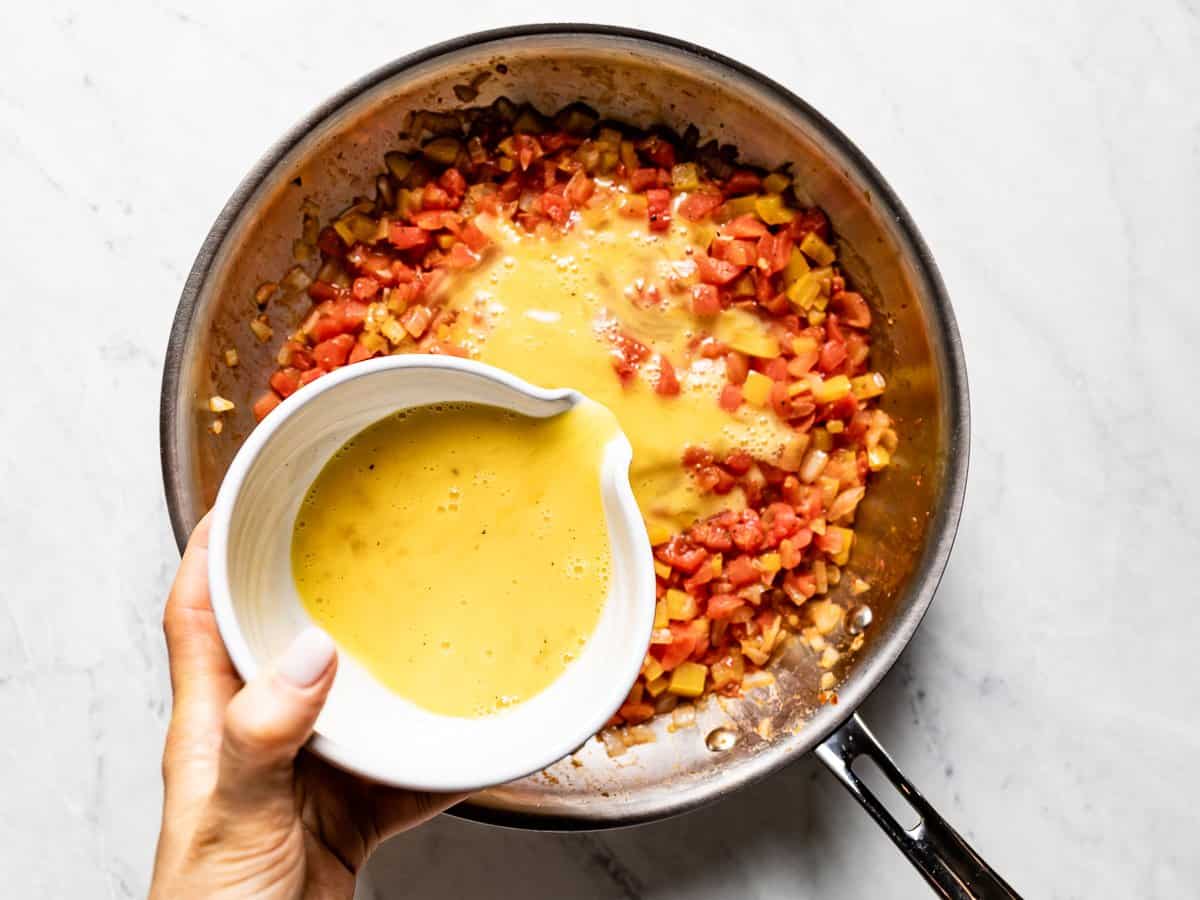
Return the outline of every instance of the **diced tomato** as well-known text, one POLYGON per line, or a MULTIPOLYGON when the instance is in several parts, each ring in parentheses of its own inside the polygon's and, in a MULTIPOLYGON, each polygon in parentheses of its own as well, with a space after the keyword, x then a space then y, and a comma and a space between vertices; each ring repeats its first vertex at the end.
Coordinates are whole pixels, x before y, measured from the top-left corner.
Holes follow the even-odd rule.
POLYGON ((424 187, 422 194, 422 210, 445 210, 451 208, 453 201, 448 191, 435 182, 428 182, 424 187))
POLYGON ((367 277, 359 277, 354 280, 351 290, 352 296, 359 300, 368 300, 377 295, 380 289, 380 285, 378 281, 373 278, 367 277))
POLYGON ((253 405, 253 411, 256 421, 261 421, 276 407, 282 402, 282 398, 273 391, 269 391, 258 398, 253 405))
POLYGON ((749 371, 749 361, 747 356, 737 351, 731 351, 725 355, 726 378, 732 385, 740 385, 744 383, 749 371))
POLYGON ((348 364, 352 364, 369 359, 381 352, 377 350, 370 350, 360 342, 356 342, 350 353, 348 360, 348 364))
POLYGON ((660 178, 660 170, 656 168, 638 168, 630 175, 630 188, 635 192, 642 192, 655 187, 661 183, 660 178))
POLYGON ((786 574, 782 582, 783 589, 793 601, 798 604, 810 599, 816 592, 816 580, 814 574, 791 571, 786 574))
POLYGON ((743 401, 742 389, 739 385, 728 384, 723 389, 718 402, 721 407, 730 412, 735 412, 741 405, 743 401))
POLYGON ((815 233, 823 239, 828 239, 830 233, 829 220, 819 208, 814 207, 799 211, 787 225, 786 230, 793 238, 796 243, 800 242, 807 233, 815 233))
POLYGON ((672 364, 665 356, 659 355, 659 376, 654 388, 659 395, 668 396, 673 396, 680 393, 680 384, 672 364))
POLYGON ((736 481, 733 475, 714 464, 700 468, 696 473, 697 485, 701 492, 722 495, 729 493, 735 485, 736 481))
POLYGON ((334 337, 317 344, 313 350, 314 359, 321 368, 327 371, 331 371, 345 364, 355 341, 354 336, 347 334, 340 334, 334 337))
POLYGON ((671 192, 663 188, 654 188, 646 191, 649 222, 649 226, 652 231, 663 231, 669 228, 671 221, 671 192))
POLYGON ((491 242, 487 235, 472 221, 466 223, 460 233, 461 240, 473 251, 478 254, 487 248, 491 242))
POLYGON ((747 451, 739 449, 730 453, 724 460, 722 464, 731 472, 736 475, 744 475, 750 469, 753 464, 753 459, 747 451))
POLYGON ((736 589, 760 580, 762 573, 755 564, 752 557, 744 555, 739 555, 725 564, 724 571, 725 576, 736 589))
POLYGON ((729 531, 720 525, 710 522, 702 522, 693 526, 688 533, 690 538, 710 551, 719 552, 729 550, 733 545, 729 531))
POLYGON ((435 231, 443 229, 448 229, 456 232, 461 224, 462 217, 453 211, 438 209, 432 209, 415 213, 411 218, 415 225, 419 228, 426 231, 435 231))
POLYGON ((768 229, 765 223, 755 215, 750 212, 736 217, 727 222, 719 228, 719 233, 723 236, 731 238, 756 240, 768 234, 768 229))
POLYGON ((334 258, 342 256, 344 249, 344 245, 336 231, 331 227, 327 226, 319 231, 317 242, 317 247, 324 256, 334 258))
POLYGON ((692 287, 692 312, 698 316, 713 316, 719 314, 722 308, 718 291, 714 285, 708 284, 699 284, 692 287))
POLYGON ((412 282, 416 279, 416 274, 412 268, 405 264, 402 260, 395 259, 390 262, 391 278, 392 284, 407 284, 412 282))
POLYGON ((660 658, 660 663, 666 671, 671 671, 691 657, 696 650, 700 635, 690 623, 671 622, 669 626, 672 634, 672 643, 665 645, 658 645, 665 647, 660 658))
POLYGON ((742 169, 734 172, 725 182, 724 189, 726 194, 731 195, 754 193, 760 191, 762 187, 762 180, 758 175, 749 170, 742 169))
POLYGON ((846 358, 846 346, 844 341, 829 340, 822 345, 817 363, 817 367, 824 373, 831 373, 839 368, 846 358))
POLYGON ((756 264, 758 256, 755 244, 748 240, 742 240, 725 237, 719 237, 712 242, 709 248, 709 252, 714 259, 719 259, 738 266, 751 266, 756 264))
MULTIPOLYGON (((782 568, 790 570, 799 565, 802 560, 801 548, 797 546, 792 538, 785 538, 779 542, 779 550, 780 564, 782 568)), ((808 535, 811 542, 811 531, 808 535)))
POLYGON ((766 529, 765 539, 769 546, 776 546, 780 540, 794 533, 800 527, 800 522, 792 506, 781 502, 776 502, 767 507, 763 515, 763 523, 766 529))
POLYGON ((757 518, 753 521, 740 522, 730 527, 730 535, 733 542, 741 551, 749 553, 757 550, 762 544, 764 537, 762 526, 758 523, 757 518))
POLYGON ((580 170, 574 173, 568 182, 564 191, 564 196, 572 207, 578 209, 583 207, 594 193, 595 183, 584 171, 580 170))
POLYGON ((654 716, 654 706, 648 703, 642 702, 638 703, 626 703, 619 708, 618 714, 623 721, 628 724, 638 724, 648 720, 654 716))
POLYGON ((451 167, 444 171, 438 179, 438 184, 450 195, 454 197, 461 197, 466 191, 467 186, 466 181, 462 174, 457 168, 451 167))
POLYGON ((306 333, 311 337, 314 342, 319 343, 345 332, 345 328, 338 317, 331 315, 321 315, 306 329, 306 333))
POLYGON ((360 328, 365 320, 368 309, 367 304, 357 300, 346 300, 334 305, 333 315, 341 324, 343 331, 354 331, 360 328))
POLYGON ((865 299, 857 292, 843 291, 833 295, 828 306, 847 325, 857 328, 869 328, 872 320, 870 308, 865 299))
POLYGON ((303 372, 300 376, 300 386, 304 386, 311 383, 321 377, 325 374, 325 370, 319 367, 315 366, 303 372))
POLYGON ((273 390, 283 398, 288 397, 300 387, 300 371, 290 366, 274 373, 270 379, 270 384, 273 390))
POLYGON ((774 357, 776 358, 761 361, 757 367, 760 372, 778 383, 784 381, 788 378, 787 367, 787 361, 782 357, 774 357))
POLYGON ((570 206, 566 198, 562 194, 546 192, 539 199, 539 206, 542 213, 556 225, 562 225, 567 222, 570 215, 570 206))
POLYGON ((706 610, 707 617, 712 620, 722 620, 728 618, 746 603, 745 599, 734 593, 723 593, 721 594, 712 594, 709 599, 706 610))
POLYGON ((413 338, 419 339, 424 334, 433 318, 432 312, 428 307, 421 305, 414 305, 406 310, 400 317, 399 322, 413 338))
POLYGON ((423 248, 431 243, 431 238, 428 232, 416 226, 405 226, 395 221, 389 224, 388 238, 389 242, 398 249, 403 250, 415 248, 423 248))
POLYGON ((787 266, 793 247, 793 241, 789 235, 783 233, 778 235, 772 234, 764 235, 759 240, 756 250, 756 266, 768 275, 781 271, 787 266))
POLYGON ((662 561, 687 574, 692 574, 708 559, 709 553, 702 548, 695 546, 680 535, 675 535, 665 544, 655 549, 655 555, 662 561))
POLYGON ((334 285, 321 280, 315 280, 308 285, 307 292, 309 297, 318 302, 335 299, 339 296, 339 289, 334 285))
POLYGON ((703 254, 697 254, 696 260, 699 276, 702 282, 720 286, 726 285, 740 275, 744 268, 723 260, 719 260, 703 254))
POLYGON ((707 217, 724 202, 722 195, 708 192, 694 192, 687 195, 681 202, 678 209, 679 213, 683 218, 693 221, 699 221, 707 217))
POLYGON ((479 256, 475 253, 463 242, 457 242, 452 247, 446 258, 446 263, 450 268, 461 269, 468 269, 474 267, 479 261, 479 256))
POLYGON ((651 135, 637 144, 637 149, 659 167, 669 169, 675 164, 676 154, 674 146, 667 140, 658 135, 651 135))
POLYGON ((610 359, 614 369, 622 381, 628 381, 635 373, 638 365, 649 357, 651 349, 642 342, 623 333, 617 333, 612 338, 614 346, 610 359))

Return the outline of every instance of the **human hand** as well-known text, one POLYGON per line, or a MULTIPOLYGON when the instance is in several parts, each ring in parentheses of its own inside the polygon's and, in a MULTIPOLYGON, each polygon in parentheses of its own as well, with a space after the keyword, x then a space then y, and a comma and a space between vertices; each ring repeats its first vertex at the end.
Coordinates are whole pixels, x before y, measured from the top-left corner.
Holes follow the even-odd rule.
POLYGON ((461 795, 433 795, 377 785, 330 766, 303 749, 334 680, 337 664, 335 646, 325 633, 315 628, 303 632, 276 662, 243 687, 219 636, 210 602, 207 569, 208 517, 193 532, 166 604, 164 619, 174 703, 163 756, 164 805, 150 898, 351 898, 357 873, 375 847, 388 836, 417 825, 461 799, 461 795))

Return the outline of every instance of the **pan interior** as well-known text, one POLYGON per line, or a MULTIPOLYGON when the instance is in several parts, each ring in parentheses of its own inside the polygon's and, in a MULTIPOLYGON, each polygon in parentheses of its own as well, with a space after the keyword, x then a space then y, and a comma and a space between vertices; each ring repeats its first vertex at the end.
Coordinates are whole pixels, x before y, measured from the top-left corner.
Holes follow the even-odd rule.
MULTIPOLYGON (((278 278, 292 263, 292 242, 300 236, 302 203, 317 203, 324 221, 373 189, 373 179, 411 111, 460 107, 454 88, 472 84, 479 91, 472 104, 485 104, 502 95, 549 112, 580 99, 606 116, 645 126, 661 123, 680 130, 695 122, 702 139, 738 145, 742 160, 771 167, 790 163, 798 188, 829 214, 838 237, 843 267, 876 310, 872 365, 889 379, 883 407, 895 418, 902 443, 891 467, 874 478, 857 520, 858 539, 850 567, 874 586, 864 598, 875 614, 862 649, 838 668, 840 703, 833 707, 816 701, 820 669, 810 651, 796 643, 775 672, 776 681, 737 701, 707 701, 689 727, 675 727, 669 715, 654 722, 655 739, 612 759, 597 740, 540 774, 475 796, 463 812, 476 818, 535 827, 594 827, 654 819, 710 800, 812 748, 861 701, 900 652, 930 600, 952 539, 965 473, 966 435, 965 387, 953 320, 932 262, 881 178, 832 126, 781 89, 704 51, 648 36, 602 29, 575 28, 470 37, 400 62, 352 87, 306 122, 250 175, 213 229, 186 287, 168 357, 163 400, 164 472, 176 534, 185 534, 212 503, 224 471, 253 424, 249 409, 274 365, 270 346, 260 345, 248 328, 256 285, 278 278), (237 403, 220 436, 211 435, 204 403, 216 393, 237 403), (238 367, 225 367, 220 355, 231 346, 238 351, 238 367)), ((268 311, 277 333, 294 328, 302 309, 278 304, 268 311)))

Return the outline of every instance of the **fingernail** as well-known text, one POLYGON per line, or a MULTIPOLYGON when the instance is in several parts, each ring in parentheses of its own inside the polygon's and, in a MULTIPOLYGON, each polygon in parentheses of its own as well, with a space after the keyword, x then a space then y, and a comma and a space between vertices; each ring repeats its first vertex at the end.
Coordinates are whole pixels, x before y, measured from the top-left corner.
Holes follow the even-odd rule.
POLYGON ((298 635, 278 660, 276 666, 278 673, 286 680, 298 687, 307 687, 315 683, 328 667, 336 652, 335 644, 325 631, 311 625, 298 635))

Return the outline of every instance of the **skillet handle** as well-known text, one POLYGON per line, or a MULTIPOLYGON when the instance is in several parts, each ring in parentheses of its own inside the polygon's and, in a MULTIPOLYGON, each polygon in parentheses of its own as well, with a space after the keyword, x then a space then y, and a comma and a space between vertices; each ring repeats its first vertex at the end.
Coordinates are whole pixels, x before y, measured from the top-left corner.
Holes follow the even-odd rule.
POLYGON ((939 896, 952 900, 1020 900, 1020 896, 996 873, 932 807, 898 769, 888 754, 856 713, 815 750, 820 759, 862 805, 926 880, 939 896), (861 755, 872 760, 920 817, 920 821, 910 830, 904 829, 852 769, 851 765, 861 755))

